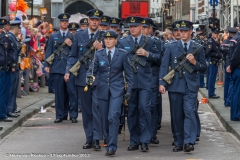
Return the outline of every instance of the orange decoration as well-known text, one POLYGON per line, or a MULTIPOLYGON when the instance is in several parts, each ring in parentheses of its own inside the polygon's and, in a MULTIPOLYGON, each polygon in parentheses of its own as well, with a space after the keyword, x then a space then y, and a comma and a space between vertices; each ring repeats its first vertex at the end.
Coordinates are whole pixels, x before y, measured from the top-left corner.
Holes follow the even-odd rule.
POLYGON ((203 98, 201 99, 202 103, 206 104, 207 102, 208 104, 208 99, 207 98, 203 98))
POLYGON ((26 10, 30 8, 28 7, 27 3, 23 0, 18 0, 17 3, 16 11, 17 10, 19 10, 25 13, 26 13, 26 10))

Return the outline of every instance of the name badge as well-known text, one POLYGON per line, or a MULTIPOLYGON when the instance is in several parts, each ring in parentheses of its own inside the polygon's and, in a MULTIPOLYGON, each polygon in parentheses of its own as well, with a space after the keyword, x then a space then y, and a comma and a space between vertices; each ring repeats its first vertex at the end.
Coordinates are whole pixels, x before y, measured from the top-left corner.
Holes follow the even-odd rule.
POLYGON ((106 61, 100 61, 100 65, 103 66, 104 66, 105 62, 106 61))
POLYGON ((125 48, 123 49, 130 50, 130 47, 123 47, 125 48))
POLYGON ((57 36, 56 38, 53 39, 58 40, 57 36))

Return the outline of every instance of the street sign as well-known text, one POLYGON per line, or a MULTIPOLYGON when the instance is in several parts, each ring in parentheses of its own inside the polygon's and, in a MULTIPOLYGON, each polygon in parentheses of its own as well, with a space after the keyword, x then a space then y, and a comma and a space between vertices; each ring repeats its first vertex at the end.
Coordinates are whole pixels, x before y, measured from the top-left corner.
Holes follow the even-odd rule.
POLYGON ((215 1, 215 6, 218 6, 218 2, 219 4, 218 0, 210 0, 210 2, 209 2, 211 6, 213 5, 213 1, 215 1))

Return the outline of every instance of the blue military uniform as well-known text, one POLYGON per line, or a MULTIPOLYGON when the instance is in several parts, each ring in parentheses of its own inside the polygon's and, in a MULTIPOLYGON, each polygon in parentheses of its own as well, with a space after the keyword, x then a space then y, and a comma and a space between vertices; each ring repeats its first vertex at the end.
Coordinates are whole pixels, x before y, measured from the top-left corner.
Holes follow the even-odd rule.
MULTIPOLYGON (((9 97, 11 82, 11 69, 16 66, 16 63, 14 63, 15 57, 14 53, 13 44, 5 31, 2 31, 1 35, 0 33, 0 89, 1 87, 0 94, 0 121, 9 122, 13 121, 9 119, 7 117, 7 108, 9 97)), ((0 26, 1 28, 9 22, 5 19, 0 18, 0 26)))
MULTIPOLYGON (((86 143, 83 147, 83 149, 93 148, 92 147, 92 142, 94 141, 95 142, 94 147, 96 149, 100 149, 99 143, 100 142, 98 141, 103 139, 102 126, 100 119, 101 119, 99 108, 97 100, 97 88, 96 83, 97 85, 98 76, 96 76, 96 80, 87 92, 84 92, 84 88, 86 85, 86 74, 88 69, 91 64, 93 59, 88 59, 84 62, 81 62, 81 66, 79 70, 75 80, 75 84, 77 87, 77 91, 81 101, 82 116, 83 120, 83 125, 86 137, 86 143)), ((88 48, 87 45, 90 41, 96 41, 101 35, 100 36, 100 31, 97 30, 93 33, 92 34, 89 28, 84 30, 80 30, 74 35, 74 39, 71 52, 70 52, 68 60, 68 64, 66 69, 66 73, 68 73, 71 68, 78 60, 84 56, 84 55, 91 47, 88 48)), ((93 10, 88 11, 87 14, 90 18, 95 18, 100 19, 103 14, 103 12, 102 11, 93 9, 93 10)))
MULTIPOLYGON (((219 96, 216 96, 215 91, 215 87, 216 77, 218 69, 218 62, 220 58, 221 60, 220 46, 218 42, 215 39, 211 38, 210 38, 207 43, 206 54, 206 56, 208 60, 209 64, 207 74, 207 81, 208 97, 211 98, 219 98, 219 96)), ((212 30, 212 32, 218 34, 218 31, 216 30, 212 30)))
MULTIPOLYGON (((20 71, 19 65, 17 65, 13 68, 15 68, 15 72, 12 72, 11 75, 11 85, 9 98, 8 105, 8 116, 11 117, 18 117, 18 116, 15 112, 17 108, 16 100, 17 94, 17 90, 19 78, 19 69, 20 71)), ((16 64, 18 63, 18 59, 21 49, 18 43, 18 41, 15 35, 11 32, 9 32, 8 35, 13 44, 14 54, 14 63, 16 64)), ((19 27, 21 25, 21 21, 10 21, 10 25, 19 27)))
MULTIPOLYGON (((197 97, 199 87, 198 80, 198 71, 203 72, 206 70, 206 64, 203 52, 203 48, 200 48, 194 56, 196 61, 196 65, 190 64, 188 61, 187 64, 194 70, 193 73, 189 73, 187 70, 183 69, 181 79, 179 72, 176 72, 169 86, 163 79, 167 74, 169 69, 169 65, 173 69, 180 63, 179 56, 186 51, 184 51, 185 45, 186 45, 187 54, 192 53, 201 46, 193 41, 189 41, 184 43, 181 39, 168 45, 165 52, 163 57, 159 75, 159 85, 165 86, 168 91, 170 102, 170 106, 172 109, 172 113, 173 127, 175 139, 175 147, 173 150, 174 152, 183 150, 182 146, 184 145, 184 150, 187 152, 195 150, 192 146, 196 143, 195 142, 197 134, 197 123, 195 114, 197 97)), ((192 27, 192 22, 188 21, 180 21, 180 30, 190 30, 192 27)))
MULTIPOLYGON (((78 108, 77 95, 76 88, 74 84, 75 78, 74 76, 70 75, 69 82, 65 82, 64 77, 66 69, 68 57, 68 53, 69 53, 71 49, 72 48, 66 45, 63 48, 64 51, 61 51, 59 55, 55 55, 52 66, 47 62, 45 62, 45 67, 50 67, 50 72, 52 75, 54 84, 55 94, 55 98, 56 118, 55 123, 61 122, 63 120, 67 120, 68 113, 68 109, 70 113, 70 118, 74 124, 75 123, 77 122, 78 112, 78 108), (70 108, 69 106, 70 103, 70 108)), ((61 30, 52 34, 51 35, 48 41, 48 47, 47 45, 45 60, 55 51, 56 51, 58 45, 61 45, 65 40, 71 36, 71 33, 67 30, 63 31, 61 30)), ((58 18, 62 21, 63 20, 68 21, 70 15, 65 13, 66 14, 60 14, 58 18)))
MULTIPOLYGON (((120 49, 115 47, 109 50, 108 48, 102 49, 96 52, 95 56, 93 72, 94 76, 99 74, 99 78, 97 86, 98 86, 97 94, 101 116, 103 124, 104 134, 107 140, 107 145, 106 149, 107 151, 111 150, 115 153, 117 149, 117 140, 119 124, 119 120, 121 113, 121 107, 123 102, 124 86, 124 78, 122 74, 124 70, 126 80, 128 85, 127 93, 131 94, 133 82, 133 74, 132 69, 129 63, 129 59, 126 50, 120 49)), ((114 31, 107 30, 103 37, 110 37, 117 38, 118 34, 114 31)), ((87 75, 92 75, 92 68, 90 68, 87 75)))
POLYGON ((230 53, 229 58, 227 58, 229 61, 230 68, 232 76, 233 88, 232 93, 231 106, 230 119, 233 121, 240 121, 240 103, 239 99, 240 93, 240 58, 239 54, 240 50, 240 32, 239 32, 229 41, 231 41, 230 46, 230 53))
MULTIPOLYGON (((224 89, 224 105, 226 106, 230 106, 231 102, 232 92, 233 88, 231 87, 233 87, 231 74, 227 72, 226 71, 227 65, 228 67, 230 62, 231 61, 227 60, 227 56, 231 55, 230 54, 230 40, 234 37, 228 36, 228 38, 224 41, 223 42, 221 45, 221 51, 223 55, 223 59, 225 63, 224 66, 225 72, 224 89)), ((237 29, 233 27, 230 27, 228 30, 228 32, 232 34, 236 34, 237 33, 237 29)))
MULTIPOLYGON (((130 61, 135 62, 132 58, 135 54, 131 53, 131 51, 135 45, 142 46, 146 40, 149 40, 147 44, 144 49, 149 53, 148 57, 138 56, 138 58, 144 62, 140 64, 136 63, 131 67, 135 68, 133 79, 134 78, 132 95, 129 101, 128 106, 128 126, 130 134, 130 146, 127 150, 134 150, 138 149, 139 145, 142 144, 142 151, 148 151, 148 145, 151 141, 151 111, 150 113, 151 105, 151 89, 153 84, 151 63, 156 63, 156 64, 160 62, 160 55, 156 47, 154 39, 141 35, 138 37, 133 37, 132 35, 128 36, 119 40, 119 48, 127 50, 130 61), (146 63, 144 67, 143 63, 146 63)), ((126 21, 131 26, 137 26, 141 24, 144 18, 136 17, 128 17, 126 21)))

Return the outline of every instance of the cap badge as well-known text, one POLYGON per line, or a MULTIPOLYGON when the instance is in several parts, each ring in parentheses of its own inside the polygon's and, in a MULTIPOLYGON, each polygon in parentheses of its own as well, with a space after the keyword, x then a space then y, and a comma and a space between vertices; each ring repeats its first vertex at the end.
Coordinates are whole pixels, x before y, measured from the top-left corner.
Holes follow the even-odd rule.
POLYGON ((106 22, 107 21, 105 16, 104 18, 103 16, 102 21, 102 22, 106 22))
POLYGON ((111 36, 109 32, 107 32, 106 36, 111 36))
POLYGON ((87 19, 86 20, 85 18, 84 23, 87 23, 87 19))
POLYGON ((76 26, 74 22, 72 25, 72 28, 75 28, 76 26))
POLYGON ((67 19, 67 15, 64 14, 63 17, 63 19, 67 19))
POLYGON ((176 24, 176 27, 179 28, 180 26, 180 24, 176 24))
POLYGON ((186 27, 186 25, 184 21, 182 21, 181 26, 182 27, 186 27))
POLYGON ((114 19, 113 18, 112 23, 116 23, 116 19, 114 19))
POLYGON ((2 20, 2 24, 3 23, 6 21, 2 20))
POLYGON ((130 22, 133 23, 135 23, 135 21, 134 17, 131 17, 131 18, 130 22))
POLYGON ((143 20, 142 23, 145 24, 146 22, 147 21, 143 20))
POLYGON ((99 16, 99 11, 97 9, 94 14, 95 16, 99 16))

